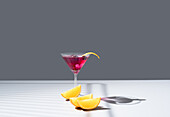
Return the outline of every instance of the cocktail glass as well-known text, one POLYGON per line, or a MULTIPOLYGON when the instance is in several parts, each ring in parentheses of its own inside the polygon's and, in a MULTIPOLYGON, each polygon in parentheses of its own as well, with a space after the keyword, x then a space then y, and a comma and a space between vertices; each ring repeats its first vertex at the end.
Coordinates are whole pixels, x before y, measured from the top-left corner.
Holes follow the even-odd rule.
POLYGON ((77 76, 81 69, 82 68, 89 57, 91 55, 85 55, 85 57, 83 53, 61 53, 61 55, 69 67, 72 72, 73 72, 74 76, 74 86, 78 85, 77 84, 77 76))

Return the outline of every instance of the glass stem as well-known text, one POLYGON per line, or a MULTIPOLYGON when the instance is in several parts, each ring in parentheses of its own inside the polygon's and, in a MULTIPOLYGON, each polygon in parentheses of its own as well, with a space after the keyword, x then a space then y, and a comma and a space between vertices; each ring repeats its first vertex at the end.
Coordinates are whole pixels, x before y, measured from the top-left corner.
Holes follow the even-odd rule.
POLYGON ((74 87, 78 86, 77 85, 77 75, 78 74, 74 73, 74 87))

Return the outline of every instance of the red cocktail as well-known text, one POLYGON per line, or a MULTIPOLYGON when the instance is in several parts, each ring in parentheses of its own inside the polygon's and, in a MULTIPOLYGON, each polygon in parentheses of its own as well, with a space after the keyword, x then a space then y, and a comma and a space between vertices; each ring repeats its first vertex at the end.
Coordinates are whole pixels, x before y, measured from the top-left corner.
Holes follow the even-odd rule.
POLYGON ((71 70, 74 74, 74 82, 76 86, 77 80, 77 75, 85 63, 89 57, 89 55, 85 55, 85 56, 81 53, 63 53, 61 54, 63 58, 71 70))
POLYGON ((70 55, 66 55, 68 56, 63 56, 64 61, 65 60, 72 72, 78 74, 81 69, 87 60, 89 58, 85 56, 80 56, 70 55))

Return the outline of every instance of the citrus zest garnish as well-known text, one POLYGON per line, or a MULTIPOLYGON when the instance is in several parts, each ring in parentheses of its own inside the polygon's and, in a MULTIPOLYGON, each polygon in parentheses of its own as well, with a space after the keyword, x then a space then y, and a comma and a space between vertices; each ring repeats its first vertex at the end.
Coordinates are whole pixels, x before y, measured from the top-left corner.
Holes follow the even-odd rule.
POLYGON ((92 54, 98 57, 99 60, 100 58, 96 53, 92 52, 88 52, 82 55, 83 56, 84 56, 92 54))
POLYGON ((78 100, 78 103, 82 109, 94 109, 99 105, 101 98, 96 98, 94 99, 90 99, 82 100, 78 100))
POLYGON ((65 98, 68 99, 75 97, 78 97, 81 91, 81 85, 78 86, 63 93, 60 94, 65 98))
POLYGON ((79 107, 80 107, 78 103, 78 99, 79 100, 92 99, 93 98, 93 94, 88 94, 90 95, 81 96, 83 97, 78 97, 70 98, 70 101, 74 106, 79 107))

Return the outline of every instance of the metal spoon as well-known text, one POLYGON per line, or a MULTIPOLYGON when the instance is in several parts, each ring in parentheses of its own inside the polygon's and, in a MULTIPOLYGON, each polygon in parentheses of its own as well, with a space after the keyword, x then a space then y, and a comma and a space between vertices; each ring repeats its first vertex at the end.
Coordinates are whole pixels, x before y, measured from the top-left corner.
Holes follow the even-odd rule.
POLYGON ((144 101, 147 99, 143 99, 131 98, 120 96, 114 96, 110 97, 105 97, 100 99, 102 100, 109 103, 116 104, 136 104, 142 102, 140 101, 144 101))

